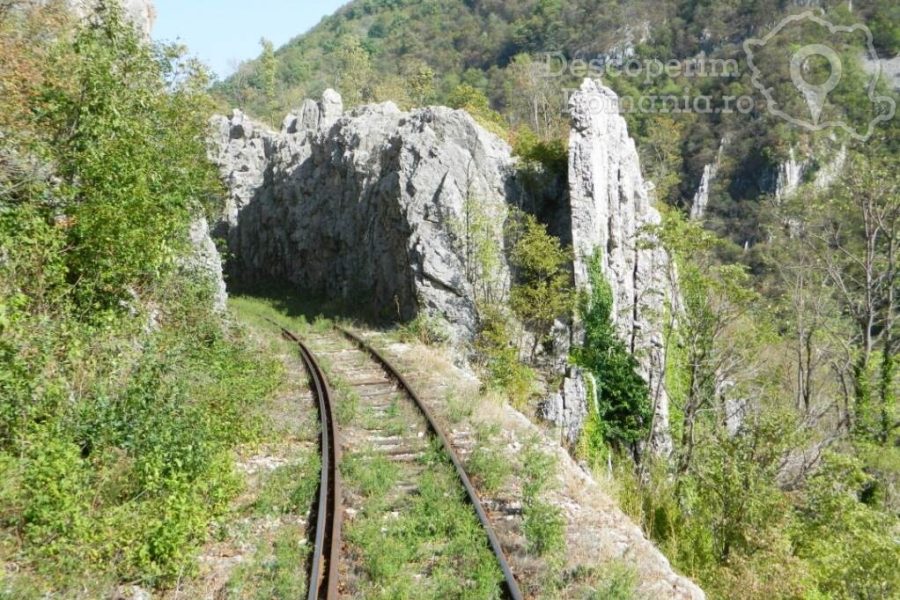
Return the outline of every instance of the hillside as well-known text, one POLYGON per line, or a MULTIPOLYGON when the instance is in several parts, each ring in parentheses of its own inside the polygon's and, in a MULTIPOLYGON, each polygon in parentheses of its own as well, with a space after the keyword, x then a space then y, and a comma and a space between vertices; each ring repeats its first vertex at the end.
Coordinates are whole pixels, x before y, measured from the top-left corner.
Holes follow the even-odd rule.
MULTIPOLYGON (((584 60, 690 61, 704 58, 737 61, 738 77, 708 78, 648 74, 628 78, 617 72, 605 79, 617 93, 636 102, 643 97, 709 97, 711 106, 722 107, 725 96, 755 98, 751 111, 727 114, 635 109, 626 116, 641 149, 645 173, 656 183, 658 198, 689 211, 706 168, 717 162, 717 178, 703 202, 709 226, 741 245, 753 245, 765 238, 765 216, 759 214, 761 201, 786 184, 782 172, 795 146, 810 157, 807 174, 825 166, 842 144, 824 134, 792 130, 770 114, 752 84, 742 41, 766 34, 784 16, 810 9, 808 2, 730 0, 726 2, 664 1, 519 0, 514 2, 466 0, 361 0, 349 3, 312 30, 242 66, 237 73, 215 87, 222 103, 274 122, 306 97, 318 97, 327 86, 339 90, 350 106, 363 102, 392 100, 404 107, 438 104, 487 110, 477 97, 483 95, 513 133, 528 128, 549 139, 565 136, 567 91, 579 87, 581 74, 570 68, 561 77, 543 78, 539 69, 544 53, 584 60)), ((886 0, 818 2, 827 18, 841 24, 865 23, 873 32, 875 50, 884 59, 900 52, 900 30, 896 4, 886 0)), ((841 117, 861 120, 867 110, 862 71, 855 56, 864 51, 862 40, 854 40, 840 51, 846 54, 843 94, 855 99, 840 104, 841 117)), ((777 87, 790 82, 787 63, 773 66, 777 87)), ((881 130, 881 140, 897 139, 881 130)))
POLYGON ((900 302, 900 122, 896 82, 877 71, 900 47, 896 1, 824 2, 813 12, 805 1, 365 0, 353 2, 280 50, 262 40, 262 54, 219 84, 180 45, 148 44, 154 12, 151 0, 0 0, 0 599, 251 600, 306 597, 407 600, 530 598, 887 600, 900 597, 900 302))

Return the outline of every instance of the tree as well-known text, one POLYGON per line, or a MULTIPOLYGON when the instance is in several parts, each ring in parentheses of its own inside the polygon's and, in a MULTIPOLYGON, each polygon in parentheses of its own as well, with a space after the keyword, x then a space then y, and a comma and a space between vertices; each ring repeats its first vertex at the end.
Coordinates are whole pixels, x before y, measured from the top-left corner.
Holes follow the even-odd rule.
POLYGON ((672 318, 667 344, 670 348, 670 391, 682 414, 681 439, 678 450, 677 472, 682 476, 690 470, 697 441, 697 428, 702 415, 711 413, 717 416, 710 429, 726 429, 734 416, 726 400, 735 400, 741 403, 756 395, 756 377, 765 370, 757 352, 762 341, 764 320, 757 318, 759 296, 751 287, 746 267, 735 264, 721 264, 714 251, 722 242, 696 224, 674 214, 668 214, 658 234, 673 259, 677 271, 670 272, 673 288, 679 291, 681 304, 670 307, 672 318))
POLYGON ((593 374, 596 385, 597 406, 591 407, 590 422, 585 428, 601 439, 587 440, 592 447, 597 447, 600 440, 618 450, 629 448, 634 456, 638 457, 638 444, 648 436, 652 415, 649 386, 638 374, 638 362, 628 351, 618 335, 612 319, 613 298, 612 289, 602 273, 602 257, 598 254, 591 258, 589 269, 591 292, 580 299, 580 314, 585 332, 584 345, 572 352, 576 363, 593 374))
POLYGON ((898 261, 900 250, 900 190, 894 169, 884 159, 856 154, 849 159, 844 178, 832 191, 813 197, 802 234, 809 248, 815 253, 842 309, 854 321, 856 332, 851 341, 853 358, 854 431, 859 436, 887 444, 896 428, 893 415, 896 391, 896 355, 898 350, 897 319, 897 291, 900 280, 898 261))
POLYGON ((446 103, 452 108, 466 110, 484 127, 497 134, 505 137, 507 124, 503 116, 491 108, 489 99, 482 91, 469 84, 459 84, 450 94, 446 103))
POLYGON ((669 201, 680 188, 683 169, 682 144, 685 126, 668 115, 654 115, 641 122, 642 142, 639 147, 642 165, 648 178, 652 180, 656 187, 656 197, 662 201, 669 201))
POLYGON ((262 91, 266 104, 269 108, 269 119, 275 121, 274 113, 277 88, 278 60, 274 51, 273 43, 265 38, 260 38, 260 44, 262 51, 259 61, 259 68, 262 91))
POLYGON ((367 98, 371 71, 370 55, 363 46, 358 37, 351 35, 345 35, 340 41, 335 53, 337 60, 337 71, 335 75, 335 82, 337 87, 343 95, 344 102, 349 106, 358 105, 367 98))
POLYGON ((510 305, 516 315, 536 334, 531 354, 533 358, 540 344, 548 342, 555 322, 560 318, 567 319, 574 308, 575 298, 569 266, 572 262, 571 249, 562 247, 559 239, 550 235, 534 216, 521 213, 513 221, 512 236, 515 240, 511 254, 511 263, 516 271, 516 283, 510 291, 510 305))
POLYGON ((520 54, 515 56, 506 70, 507 81, 505 93, 509 110, 514 124, 527 124, 541 138, 557 137, 563 129, 563 111, 562 100, 565 96, 558 87, 557 82, 542 72, 540 63, 535 62, 529 54, 520 54))
POLYGON ((416 106, 424 106, 430 102, 434 94, 434 84, 435 74, 431 67, 422 62, 408 66, 407 71, 406 79, 408 94, 416 106))

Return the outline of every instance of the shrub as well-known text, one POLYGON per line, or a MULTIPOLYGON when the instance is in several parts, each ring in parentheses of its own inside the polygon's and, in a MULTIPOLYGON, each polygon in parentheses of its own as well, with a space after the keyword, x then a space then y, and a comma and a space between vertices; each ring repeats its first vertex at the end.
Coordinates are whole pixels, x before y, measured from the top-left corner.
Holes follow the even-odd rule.
POLYGON ((532 351, 534 356, 539 345, 548 342, 555 322, 559 319, 567 319, 575 306, 575 297, 570 269, 572 258, 571 250, 563 248, 558 238, 552 237, 534 216, 521 213, 512 222, 512 236, 515 240, 511 254, 511 261, 516 271, 516 282, 510 293, 510 305, 513 311, 536 335, 532 351))
POLYGON ((444 345, 450 341, 451 335, 446 320, 439 316, 431 314, 426 311, 422 311, 410 322, 400 327, 401 340, 410 341, 415 340, 427 345, 444 345))
POLYGON ((513 326, 510 319, 499 308, 489 307, 482 310, 480 331, 476 343, 476 347, 484 362, 489 376, 491 385, 503 391, 512 405, 518 408, 525 406, 534 392, 536 375, 535 371, 520 361, 518 348, 514 342, 512 331, 513 326))
POLYGON ((103 580, 159 584, 191 572, 197 547, 239 489, 231 452, 235 445, 258 436, 257 404, 271 394, 281 375, 277 364, 255 354, 213 313, 209 284, 177 268, 187 250, 189 222, 218 191, 216 170, 206 161, 206 99, 202 74, 174 48, 152 49, 142 44, 115 3, 103 3, 90 26, 75 30, 65 18, 45 18, 48 7, 26 7, 5 13, 0 22, 0 47, 10 51, 0 67, 0 85, 17 93, 0 96, 5 141, 0 164, 0 362, 0 527, 19 568, 10 589, 35 589, 35 596, 83 594, 103 580))
MULTIPOLYGON (((589 433, 618 448, 629 447, 646 438, 651 420, 651 405, 648 385, 636 372, 638 365, 619 338, 612 321, 612 289, 603 276, 600 256, 594 256, 589 266, 591 292, 581 298, 581 313, 585 329, 585 341, 583 347, 574 350, 573 357, 577 364, 589 370, 593 375, 596 383, 597 405, 591 409, 588 428, 589 433)), ((588 443, 596 448, 596 442, 588 443)))

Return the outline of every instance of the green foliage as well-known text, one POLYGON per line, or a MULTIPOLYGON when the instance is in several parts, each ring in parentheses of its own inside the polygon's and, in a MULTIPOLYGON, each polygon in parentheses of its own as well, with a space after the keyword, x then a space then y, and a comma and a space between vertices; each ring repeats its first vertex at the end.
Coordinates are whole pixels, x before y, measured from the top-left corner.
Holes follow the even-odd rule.
POLYGON ((294 525, 280 529, 274 540, 261 543, 256 549, 252 559, 239 565, 227 585, 227 597, 244 600, 265 600, 273 598, 285 598, 293 596, 305 596, 308 583, 308 577, 304 569, 297 567, 306 563, 311 546, 298 543, 298 539, 302 539, 304 533, 302 527, 294 525))
POLYGON ((636 588, 638 583, 638 577, 633 568, 626 564, 620 563, 613 563, 604 569, 601 575, 601 582, 588 597, 589 600, 634 600, 637 596, 636 588))
POLYGON ((303 462, 293 463, 279 467, 266 476, 266 480, 254 506, 255 513, 264 515, 304 514, 312 504, 318 488, 320 465, 319 455, 310 453, 303 462))
POLYGON ((398 497, 395 489, 400 473, 396 463, 382 456, 370 454, 356 454, 346 457, 341 467, 349 489, 366 497, 363 509, 346 528, 346 539, 358 555, 367 580, 360 583, 364 597, 381 598, 499 598, 502 576, 472 509, 463 499, 455 472, 443 452, 433 448, 422 461, 429 467, 416 479, 417 494, 398 497), (430 570, 427 583, 413 577, 426 567, 430 570), (394 514, 386 520, 384 511, 389 508, 394 514))
POLYGON ((501 283, 498 276, 502 263, 502 247, 500 241, 502 237, 502 229, 500 224, 504 215, 493 212, 484 201, 473 194, 471 190, 466 190, 467 195, 462 208, 462 214, 450 219, 450 227, 455 239, 458 252, 462 255, 466 279, 473 287, 476 303, 484 305, 498 302, 501 291, 501 283))
POLYGON ((486 307, 480 316, 480 329, 476 342, 476 347, 483 360, 492 385, 504 391, 512 405, 520 408, 525 406, 535 390, 536 372, 520 360, 520 354, 515 338, 512 319, 500 309, 496 307, 486 307))
POLYGON ((600 440, 619 449, 631 447, 647 437, 652 416, 649 387, 637 373, 638 362, 627 350, 617 334, 612 319, 612 290, 602 271, 602 257, 597 253, 590 261, 589 268, 591 291, 581 299, 581 315, 585 331, 585 342, 583 347, 574 350, 573 356, 576 363, 591 372, 595 381, 597 401, 596 406, 592 406, 584 434, 590 446, 597 450, 600 440))
POLYGON ((809 491, 799 509, 801 518, 797 530, 798 554, 812 562, 819 589, 833 598, 887 598, 896 596, 900 587, 896 566, 900 560, 900 551, 889 533, 897 527, 896 516, 889 516, 860 501, 876 482, 863 469, 863 464, 849 455, 832 454, 827 459, 822 469, 811 479, 809 491))
POLYGON ((452 108, 466 110, 485 128, 502 137, 507 137, 507 123, 503 116, 491 108, 487 96, 480 90, 468 84, 461 84, 452 91, 447 98, 447 105, 452 108))
POLYGON ((501 453, 491 446, 489 441, 479 435, 479 443, 475 450, 470 454, 466 462, 466 472, 473 477, 481 490, 488 494, 495 494, 503 487, 511 472, 510 466, 501 453))
POLYGON ((559 138, 548 140, 542 139, 529 128, 525 126, 516 131, 513 152, 523 160, 531 167, 538 166, 542 169, 561 177, 566 177, 568 169, 568 145, 565 139, 559 138))
POLYGON ((260 45, 262 49, 262 53, 260 57, 260 69, 261 89, 266 105, 265 116, 270 123, 276 123, 278 119, 277 113, 272 110, 275 100, 278 87, 278 60, 275 54, 273 43, 265 38, 260 38, 260 45))
POLYGON ((565 524, 564 519, 559 508, 547 502, 534 499, 523 507, 523 532, 528 542, 528 550, 538 556, 550 555, 563 549, 565 545, 565 524))
POLYGON ((526 448, 521 472, 523 479, 523 529, 528 545, 529 551, 539 556, 552 556, 563 550, 565 543, 565 520, 559 507, 547 501, 543 497, 551 482, 557 466, 555 457, 542 452, 533 441, 526 448))
POLYGON ((336 75, 338 88, 343 95, 345 103, 349 106, 355 106, 367 98, 370 73, 370 56, 357 37, 349 34, 341 39, 335 51, 335 55, 338 62, 337 66, 338 70, 336 75))
POLYGON ((212 290, 205 278, 183 267, 188 250, 188 228, 219 190, 215 169, 206 162, 207 81, 202 71, 176 47, 148 48, 123 20, 115 3, 103 3, 89 27, 77 28, 52 8, 28 7, 5 14, 0 23, 0 45, 8 51, 0 71, 2 86, 17 92, 0 97, 0 114, 14 117, 14 126, 4 125, 4 158, 0 163, 0 468, 4 485, 0 487, 0 561, 17 566, 8 588, 36 595, 75 595, 120 581, 159 585, 192 571, 196 550, 239 487, 231 452, 235 445, 257 437, 256 403, 270 395, 280 376, 279 368, 238 341, 238 332, 224 325, 212 309, 212 290))
POLYGON ((509 304, 515 314, 536 336, 532 354, 536 351, 539 344, 552 342, 552 330, 556 320, 567 320, 574 308, 575 303, 570 266, 572 262, 572 249, 563 248, 558 238, 552 237, 534 216, 521 213, 512 221, 511 236, 515 239, 509 259, 515 270, 516 281, 511 290, 509 304))
POLYGON ((451 340, 451 335, 446 320, 439 316, 423 311, 418 314, 414 320, 400 327, 400 338, 407 341, 415 340, 427 345, 433 345, 437 346, 446 344, 451 340))

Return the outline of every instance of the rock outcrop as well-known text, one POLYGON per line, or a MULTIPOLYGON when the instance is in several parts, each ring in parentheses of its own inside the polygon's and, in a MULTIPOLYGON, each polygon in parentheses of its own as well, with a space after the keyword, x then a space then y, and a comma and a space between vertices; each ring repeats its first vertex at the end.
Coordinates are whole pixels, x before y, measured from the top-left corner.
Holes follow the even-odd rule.
POLYGON ((183 267, 206 281, 213 291, 212 301, 214 310, 221 312, 226 311, 227 297, 226 285, 223 275, 223 265, 221 256, 211 236, 208 223, 205 217, 201 216, 194 219, 189 230, 189 238, 193 251, 183 263, 183 267))
MULTIPOLYGON (((139 32, 145 39, 149 40, 154 25, 156 20, 156 9, 152 0, 120 0, 120 4, 126 17, 133 23, 139 32)), ((82 18, 89 16, 95 9, 100 0, 68 0, 69 5, 75 14, 82 18)))
POLYGON ((590 405, 596 401, 596 385, 591 375, 574 368, 564 379, 559 391, 550 395, 545 401, 540 404, 539 412, 541 418, 555 424, 560 430, 566 441, 570 444, 576 443, 580 436, 589 413, 590 405))
POLYGON ((618 97, 611 90, 592 80, 586 80, 570 100, 572 123, 569 146, 569 177, 576 286, 590 289, 589 263, 596 256, 600 259, 603 273, 613 290, 613 318, 619 334, 640 364, 640 373, 649 384, 655 408, 652 445, 654 452, 665 455, 671 452, 668 417, 668 399, 663 384, 664 360, 662 323, 668 286, 668 255, 656 244, 645 244, 649 239, 645 229, 661 222, 660 214, 653 208, 647 184, 643 180, 634 141, 629 137, 625 121, 618 112, 618 97))
POLYGON ((705 165, 698 190, 694 196, 690 209, 690 218, 693 220, 702 221, 705 217, 707 209, 709 205, 711 193, 716 182, 722 164, 723 156, 726 144, 726 140, 722 139, 717 155, 716 160, 712 163, 705 165))
POLYGON ((813 190, 820 191, 826 190, 839 179, 844 169, 847 158, 847 148, 844 144, 835 152, 829 147, 829 159, 825 161, 819 160, 814 157, 801 159, 796 158, 794 147, 790 148, 787 160, 779 164, 777 168, 775 191, 775 200, 782 201, 794 195, 801 186, 808 180, 813 190), (815 169, 814 175, 808 176, 815 169))
MULTIPOLYGON (((534 205, 521 191, 510 147, 480 126, 466 113, 436 106, 403 113, 392 103, 364 106, 345 114, 339 96, 329 90, 319 102, 307 101, 284 119, 280 132, 255 123, 239 112, 213 119, 212 156, 231 192, 217 234, 227 239, 231 259, 228 270, 234 284, 250 286, 269 281, 289 282, 306 293, 344 301, 371 315, 408 321, 422 311, 445 318, 456 339, 471 339, 476 327, 475 289, 465 245, 465 223, 474 202, 480 217, 493 225, 492 243, 504 246, 504 225, 510 206, 534 205)), ((591 80, 571 100, 573 123, 570 145, 569 185, 565 235, 575 248, 574 280, 581 289, 591 286, 587 265, 596 254, 614 293, 614 319, 621 337, 637 358, 655 400, 653 451, 665 455, 672 449, 668 433, 668 401, 663 385, 662 321, 667 289, 668 257, 658 246, 641 244, 647 226, 661 223, 641 174, 636 147, 616 109, 616 94, 591 80)), ((576 440, 587 412, 587 387, 578 373, 568 372, 565 385, 543 405, 544 416, 562 426, 570 439, 576 440)), ((503 258, 492 275, 502 297, 510 282, 509 267, 503 258)))
MULTIPOLYGON (((461 245, 467 204, 477 203, 479 212, 496 224, 496 244, 503 244, 502 225, 508 214, 507 200, 516 194, 514 161, 508 144, 479 126, 466 112, 438 107, 402 112, 393 103, 365 106, 344 115, 339 95, 328 90, 320 103, 307 102, 285 119, 281 132, 270 131, 239 113, 213 119, 215 141, 211 153, 231 191, 224 220, 217 232, 226 236, 233 259, 229 271, 235 283, 248 285, 271 280, 290 282, 309 293, 342 300, 374 314, 405 320, 423 311, 444 317, 458 337, 472 337, 476 323, 473 283, 466 278, 466 259, 461 245)), ((509 283, 508 268, 502 264, 495 276, 504 285, 509 283)))

